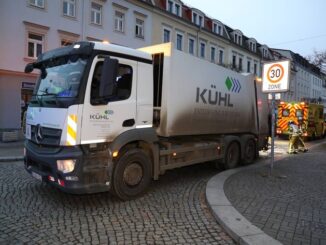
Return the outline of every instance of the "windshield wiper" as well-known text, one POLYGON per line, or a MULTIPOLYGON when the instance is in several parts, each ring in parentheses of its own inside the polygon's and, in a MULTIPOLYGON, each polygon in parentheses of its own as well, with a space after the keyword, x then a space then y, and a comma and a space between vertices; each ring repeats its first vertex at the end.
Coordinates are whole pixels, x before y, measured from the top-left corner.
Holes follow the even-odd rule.
POLYGON ((41 107, 43 106, 43 97, 50 96, 54 96, 56 103, 57 105, 58 103, 57 98, 57 94, 55 93, 50 93, 49 94, 48 89, 43 90, 45 91, 40 91, 42 90, 38 91, 43 93, 44 94, 39 94, 37 93, 32 95, 35 96, 38 102, 41 107))

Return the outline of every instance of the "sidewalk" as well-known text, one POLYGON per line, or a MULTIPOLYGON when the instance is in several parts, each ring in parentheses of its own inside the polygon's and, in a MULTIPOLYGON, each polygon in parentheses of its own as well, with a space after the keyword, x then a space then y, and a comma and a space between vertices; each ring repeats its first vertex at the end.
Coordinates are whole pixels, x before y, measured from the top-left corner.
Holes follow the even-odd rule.
POLYGON ((206 195, 208 203, 216 218, 234 240, 240 244, 309 244, 326 244, 326 180, 325 176, 326 168, 326 142, 322 141, 311 146, 309 152, 296 155, 288 155, 278 156, 273 169, 274 174, 270 175, 270 158, 260 161, 254 165, 222 172, 211 179, 208 183, 206 189, 206 195))
POLYGON ((18 140, 20 141, 8 142, 0 142, 0 162, 17 161, 23 160, 23 156, 24 140, 18 140))

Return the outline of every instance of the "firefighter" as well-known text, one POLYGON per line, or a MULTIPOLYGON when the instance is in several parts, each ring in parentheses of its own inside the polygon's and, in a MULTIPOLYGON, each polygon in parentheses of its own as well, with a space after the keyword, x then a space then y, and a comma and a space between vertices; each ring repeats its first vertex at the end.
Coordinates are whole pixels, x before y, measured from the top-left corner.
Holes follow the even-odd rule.
POLYGON ((307 152, 308 150, 305 146, 303 139, 303 136, 302 135, 306 132, 306 128, 304 122, 303 124, 302 120, 299 120, 298 126, 299 132, 299 134, 297 142, 297 146, 299 151, 302 152, 307 152))
POLYGON ((289 123, 289 133, 290 131, 289 141, 288 154, 297 154, 298 152, 298 147, 299 133, 299 129, 298 125, 295 124, 294 121, 290 120, 289 123))

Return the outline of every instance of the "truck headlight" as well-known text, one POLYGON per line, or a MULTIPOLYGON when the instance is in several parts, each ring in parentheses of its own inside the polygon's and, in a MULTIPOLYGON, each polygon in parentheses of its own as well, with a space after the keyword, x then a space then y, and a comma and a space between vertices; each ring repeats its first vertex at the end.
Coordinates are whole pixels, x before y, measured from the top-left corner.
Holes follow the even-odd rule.
POLYGON ((57 160, 57 169, 63 173, 69 173, 73 171, 75 167, 76 160, 74 159, 67 159, 65 160, 57 160))

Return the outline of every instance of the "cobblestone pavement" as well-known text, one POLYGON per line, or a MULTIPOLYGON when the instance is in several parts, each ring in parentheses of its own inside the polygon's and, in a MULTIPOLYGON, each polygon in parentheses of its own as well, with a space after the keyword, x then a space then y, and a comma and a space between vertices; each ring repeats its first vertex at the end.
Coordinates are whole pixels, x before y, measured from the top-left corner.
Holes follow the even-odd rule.
POLYGON ((218 172, 212 164, 192 166, 167 172, 159 181, 153 182, 148 193, 142 197, 132 201, 122 202, 116 199, 107 193, 88 195, 70 195, 37 181, 25 172, 22 162, 13 162, 9 163, 0 163, 0 244, 234 244, 233 240, 226 234, 215 220, 206 204, 205 195, 205 187, 208 180, 218 172))
POLYGON ((251 222, 268 234, 284 244, 301 244, 322 245, 326 244, 326 179, 325 175, 326 171, 326 144, 324 144, 304 154, 293 155, 282 160, 274 166, 273 176, 268 176, 269 166, 266 166, 254 169, 242 171, 230 177, 225 183, 224 188, 226 195, 235 208, 251 222))

